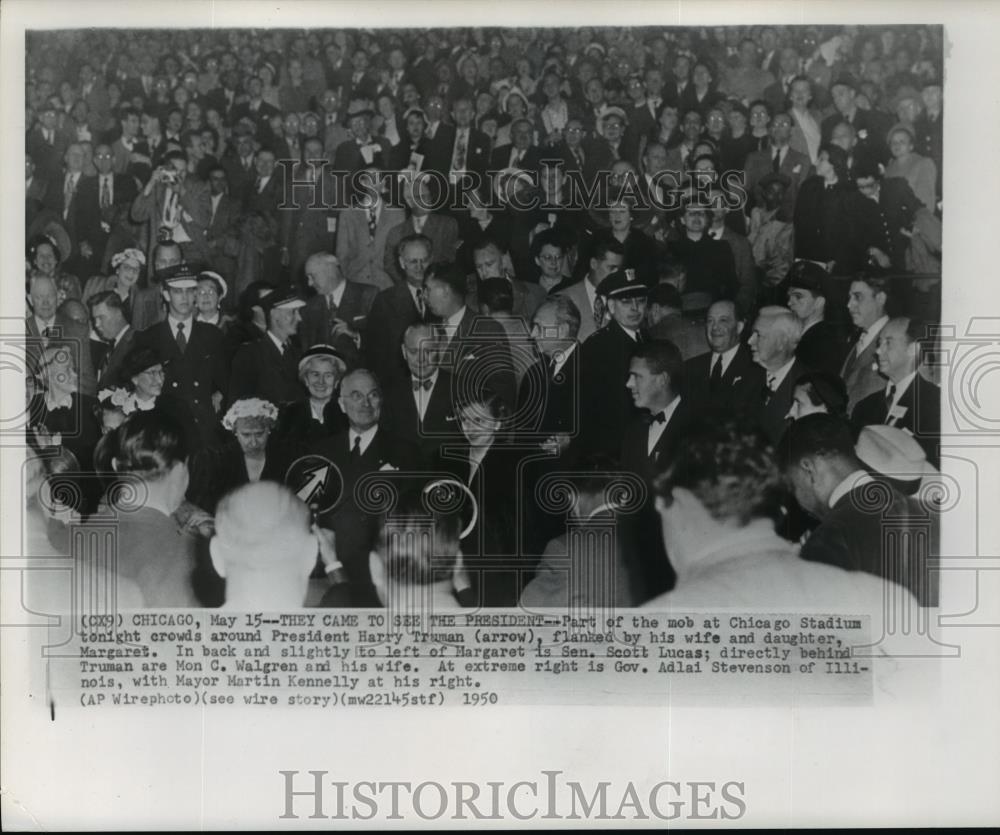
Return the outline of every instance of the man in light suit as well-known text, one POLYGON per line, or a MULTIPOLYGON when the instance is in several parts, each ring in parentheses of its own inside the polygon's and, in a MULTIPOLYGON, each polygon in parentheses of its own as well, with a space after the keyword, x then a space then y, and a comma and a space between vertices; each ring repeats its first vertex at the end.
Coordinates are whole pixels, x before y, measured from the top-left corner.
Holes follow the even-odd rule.
POLYGON ((431 262, 454 262, 458 246, 458 225, 454 219, 431 209, 441 204, 440 195, 436 195, 432 179, 418 174, 411 182, 404 185, 404 193, 407 204, 407 218, 388 232, 383 260, 384 270, 396 284, 403 280, 396 253, 397 246, 402 239, 413 234, 422 234, 432 242, 431 262))
POLYGON ((792 403, 795 385, 799 377, 811 370, 796 359, 795 352, 802 333, 802 322, 786 307, 768 306, 761 309, 755 322, 749 343, 754 361, 765 370, 765 385, 762 391, 759 415, 759 424, 772 444, 777 444, 786 430, 786 418, 792 403))
POLYGON ((210 258, 206 232, 211 221, 211 198, 208 184, 188 176, 186 155, 181 151, 172 151, 165 155, 163 167, 156 169, 149 181, 132 203, 131 216, 134 221, 147 224, 145 251, 151 251, 156 242, 162 238, 169 238, 180 244, 184 260, 188 264, 209 264, 210 258))
POLYGON ((362 347, 362 335, 366 329, 366 319, 377 292, 374 287, 345 279, 341 273, 336 256, 328 252, 319 252, 310 256, 304 265, 308 285, 316 292, 301 311, 302 320, 298 333, 304 351, 317 344, 333 345, 352 368, 358 364, 362 347))
POLYGON ((792 217, 798 190, 801 184, 812 172, 812 165, 808 156, 790 146, 792 127, 791 117, 786 113, 778 113, 769 126, 771 145, 768 149, 750 152, 745 163, 745 177, 747 190, 756 205, 764 206, 764 199, 760 183, 767 174, 776 172, 788 178, 790 185, 786 190, 783 208, 788 218, 792 217))
POLYGON ((578 339, 583 342, 604 324, 606 306, 604 300, 598 295, 598 288, 607 275, 620 268, 624 261, 624 247, 609 236, 600 239, 593 251, 590 261, 590 269, 584 279, 578 282, 555 288, 552 293, 565 295, 572 300, 580 312, 581 321, 578 339))
POLYGON ((878 373, 876 365, 877 340, 880 332, 890 319, 886 311, 889 300, 889 279, 860 275, 851 283, 847 308, 853 323, 859 330, 856 342, 848 350, 840 372, 848 392, 848 415, 867 396, 883 389, 884 382, 878 373))
POLYGON ((385 271, 385 257, 389 231, 404 221, 405 217, 403 209, 387 205, 381 190, 381 163, 377 160, 366 168, 361 180, 363 195, 356 203, 340 212, 337 224, 336 254, 342 271, 349 280, 372 285, 381 291, 394 285, 394 279, 385 271))
POLYGON ((136 332, 126 319, 121 298, 115 291, 110 290, 93 295, 88 302, 94 329, 109 346, 98 369, 97 391, 122 385, 123 381, 119 380, 119 373, 123 360, 132 348, 136 332))

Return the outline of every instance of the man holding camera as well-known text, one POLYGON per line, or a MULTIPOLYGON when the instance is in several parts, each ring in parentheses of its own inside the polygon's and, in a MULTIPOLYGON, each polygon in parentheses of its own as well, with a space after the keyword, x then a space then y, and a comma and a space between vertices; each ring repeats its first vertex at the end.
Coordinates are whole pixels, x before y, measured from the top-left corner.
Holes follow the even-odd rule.
POLYGON ((211 198, 208 184, 188 175, 187 159, 183 151, 171 151, 165 155, 163 166, 155 169, 148 183, 132 203, 131 216, 137 222, 148 222, 146 251, 151 251, 157 241, 172 240, 180 245, 184 261, 189 264, 210 264, 206 232, 211 222, 211 198))

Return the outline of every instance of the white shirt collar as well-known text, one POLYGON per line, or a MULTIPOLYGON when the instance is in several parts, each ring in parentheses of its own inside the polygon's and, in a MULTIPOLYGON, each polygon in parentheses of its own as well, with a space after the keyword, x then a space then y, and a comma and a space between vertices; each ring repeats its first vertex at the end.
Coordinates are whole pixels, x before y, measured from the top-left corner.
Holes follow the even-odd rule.
POLYGON ((359 433, 353 429, 349 429, 349 450, 353 449, 355 438, 360 437, 361 439, 360 448, 362 455, 370 445, 378 429, 378 425, 376 424, 363 432, 359 433))
POLYGON ((193 315, 185 320, 178 319, 172 315, 168 315, 168 322, 171 330, 175 338, 176 338, 178 331, 178 324, 183 323, 184 325, 184 330, 187 338, 190 338, 194 319, 193 315))
POLYGON ((55 316, 48 320, 42 320, 37 314, 34 318, 39 335, 42 335, 46 329, 55 326, 55 316))
POLYGON ((284 346, 282 342, 277 338, 275 334, 268 329, 267 334, 268 336, 276 347, 278 348, 279 352, 283 354, 284 350, 284 346))
POLYGON ((130 326, 127 322, 118 334, 114 338, 113 342, 113 346, 117 346, 123 338, 128 331, 130 326))
POLYGON ((713 352, 712 359, 709 370, 711 372, 716 362, 716 358, 717 356, 721 357, 722 366, 721 373, 725 374, 736 353, 739 349, 740 345, 738 341, 735 345, 726 351, 720 354, 713 352))
POLYGON ((794 354, 793 357, 775 372, 767 372, 767 377, 773 380, 771 387, 772 392, 779 388, 791 369, 795 361, 794 354))
POLYGON ((566 363, 573 352, 576 348, 578 343, 574 341, 564 350, 559 352, 558 359, 553 366, 552 372, 554 377, 559 372, 566 363))
POLYGON ((885 390, 887 397, 891 387, 895 385, 894 398, 890 406, 890 409, 898 404, 902 396, 912 384, 916 376, 916 371, 909 374, 897 383, 888 382, 885 390))
POLYGON ((868 328, 863 331, 858 341, 858 346, 857 350, 859 354, 865 350, 876 338, 881 330, 888 322, 888 316, 883 315, 868 328))
POLYGON ((328 297, 328 298, 332 297, 333 302, 337 307, 341 304, 346 287, 346 281, 342 281, 339 285, 328 297))
POLYGON ((681 396, 676 396, 666 408, 652 415, 653 419, 658 414, 663 413, 665 420, 661 422, 653 420, 648 428, 647 453, 651 454, 656 444, 666 428, 679 405, 681 400, 681 396))
POLYGON ((859 469, 852 472, 841 482, 833 490, 828 501, 829 508, 833 508, 837 502, 853 488, 875 481, 868 472, 859 469))
MULTIPOLYGON (((464 304, 459 310, 447 319, 444 324, 450 329, 453 328, 457 330, 466 312, 466 307, 464 304)), ((452 335, 451 329, 448 334, 452 335)))

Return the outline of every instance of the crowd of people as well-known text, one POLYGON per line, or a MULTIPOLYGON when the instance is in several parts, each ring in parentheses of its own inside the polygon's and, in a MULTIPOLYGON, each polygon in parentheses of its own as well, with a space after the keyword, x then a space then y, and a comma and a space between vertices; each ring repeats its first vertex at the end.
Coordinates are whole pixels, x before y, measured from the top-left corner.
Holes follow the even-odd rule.
POLYGON ((873 576, 928 606, 937 600, 929 561, 938 519, 927 489, 940 465, 940 400, 933 338, 940 311, 943 32, 937 27, 752 27, 649 29, 76 31, 29 33, 26 100, 27 437, 42 478, 28 496, 39 541, 65 553, 68 524, 95 524, 118 512, 117 579, 146 606, 377 606, 418 593, 438 606, 842 604, 874 600, 873 576), (597 558, 609 587, 580 582, 574 525, 604 522, 615 532, 597 558), (885 515, 931 534, 900 539, 885 536, 885 515), (141 486, 142 508, 122 509, 123 485, 141 486))

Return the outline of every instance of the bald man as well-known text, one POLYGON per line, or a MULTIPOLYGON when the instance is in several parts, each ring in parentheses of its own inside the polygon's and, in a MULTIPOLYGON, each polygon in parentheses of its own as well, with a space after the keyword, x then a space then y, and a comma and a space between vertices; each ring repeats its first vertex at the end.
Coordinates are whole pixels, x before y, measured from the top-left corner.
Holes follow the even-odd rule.
POLYGON ((278 611, 303 607, 318 549, 331 582, 336 584, 343 577, 331 533, 312 524, 308 507, 286 487, 275 482, 261 481, 247 484, 228 494, 219 504, 215 518, 216 534, 210 542, 211 559, 217 573, 227 581, 224 607, 241 610, 278 611))
POLYGON ((378 291, 374 286, 351 281, 344 277, 337 257, 331 252, 317 252, 306 259, 305 272, 308 286, 316 292, 301 311, 302 321, 298 332, 303 351, 317 344, 329 344, 342 353, 350 367, 357 367, 361 347, 361 337, 370 308, 378 291))

